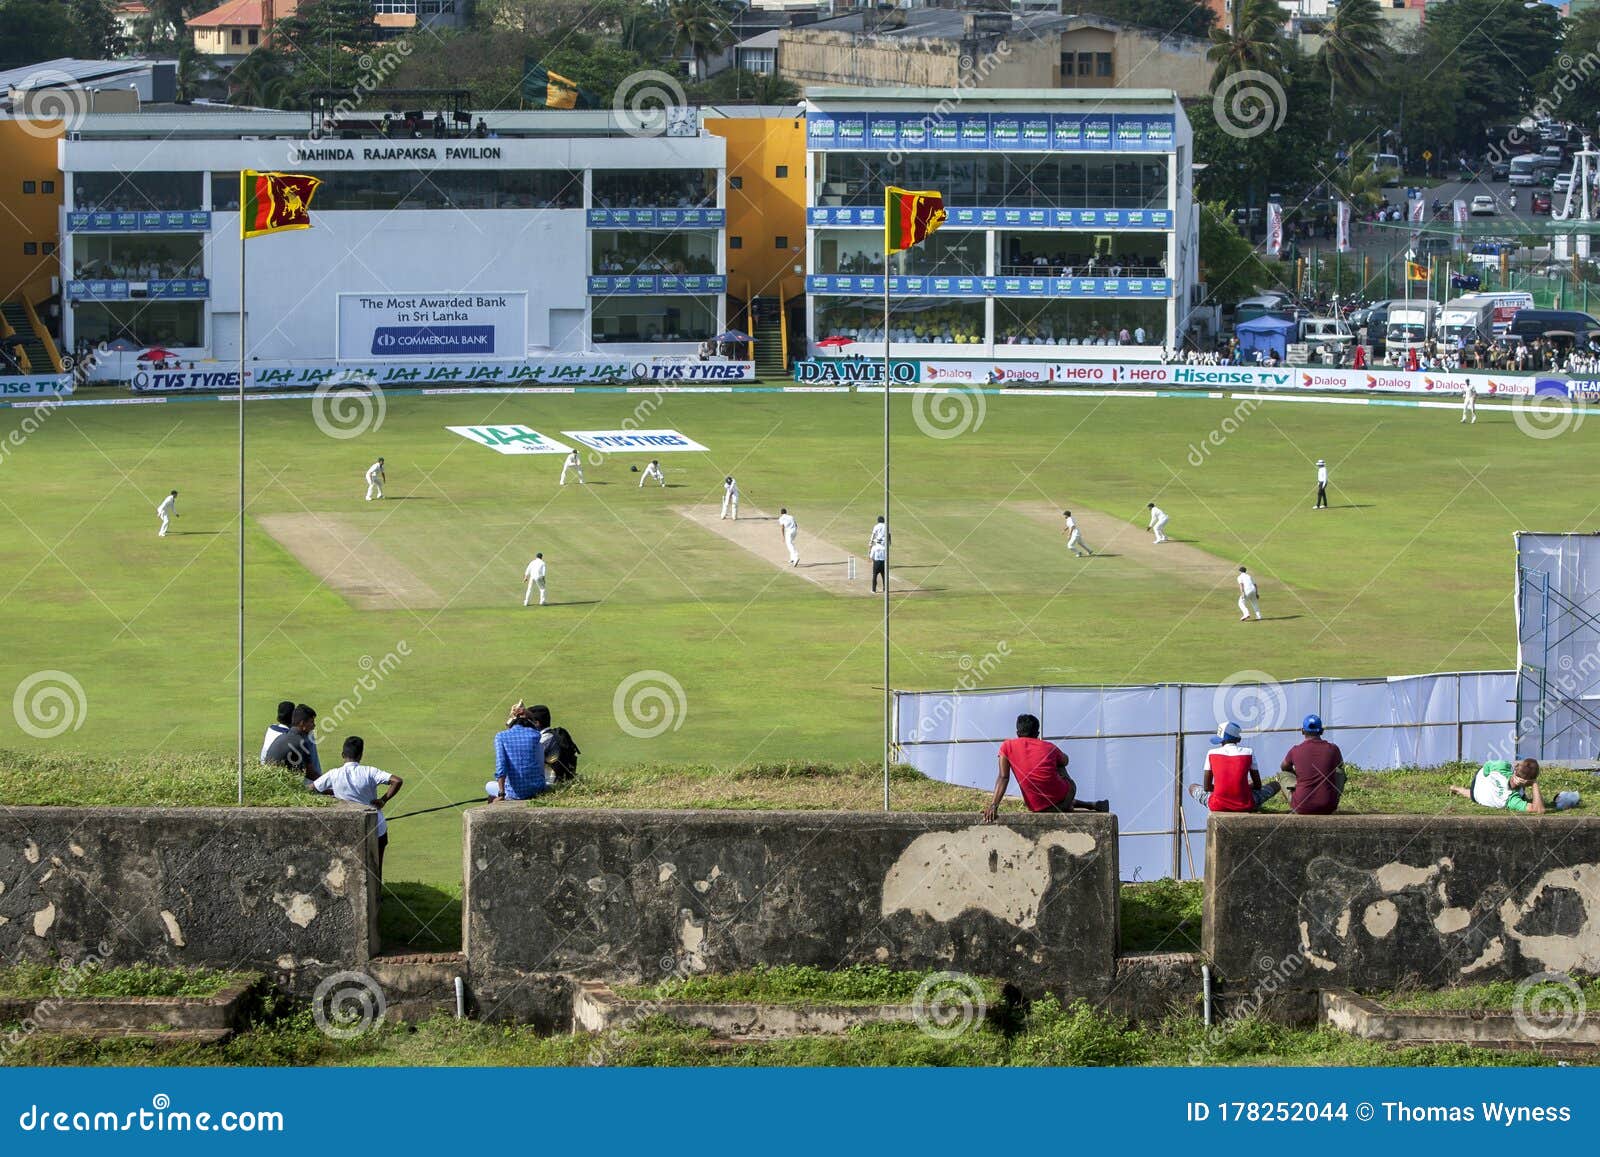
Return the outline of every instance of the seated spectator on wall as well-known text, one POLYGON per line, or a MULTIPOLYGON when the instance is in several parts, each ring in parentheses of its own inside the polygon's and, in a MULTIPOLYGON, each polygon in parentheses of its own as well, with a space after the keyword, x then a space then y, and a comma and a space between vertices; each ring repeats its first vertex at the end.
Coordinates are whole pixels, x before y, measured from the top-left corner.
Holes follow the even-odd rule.
POLYGON ((388 839, 386 819, 381 809, 397 795, 403 785, 403 778, 363 764, 364 740, 358 736, 350 736, 344 742, 342 751, 343 765, 320 776, 311 784, 312 790, 376 809, 380 876, 388 839), (385 785, 388 789, 380 798, 377 788, 385 785))
POLYGON ((302 702, 293 709, 289 731, 277 736, 267 750, 262 761, 266 765, 283 766, 298 772, 306 779, 315 779, 323 775, 315 741, 311 734, 315 725, 316 711, 302 702))
POLYGON ((548 788, 545 769, 548 754, 543 729, 548 723, 548 716, 539 721, 520 699, 512 708, 504 729, 495 736, 495 778, 484 785, 489 802, 532 799, 548 788))
POLYGON ((277 737, 289 732, 295 704, 292 700, 279 701, 276 716, 276 722, 267 728, 264 736, 260 754, 259 763, 266 764, 269 750, 277 737))
MULTIPOLYGON (((1452 785, 1447 789, 1451 794, 1469 799, 1482 806, 1514 812, 1541 814, 1547 810, 1538 781, 1541 769, 1537 759, 1523 758, 1514 764, 1505 760, 1492 760, 1485 762, 1476 775, 1470 789, 1452 785)), ((1554 807, 1559 810, 1578 805, 1579 799, 1577 792, 1562 792, 1555 798, 1554 807)))
POLYGON ((1323 738, 1323 722, 1317 714, 1307 714, 1302 721, 1302 741, 1289 750, 1282 763, 1278 781, 1288 793, 1292 808, 1297 814, 1314 815, 1332 814, 1336 811, 1346 783, 1341 750, 1323 738))
POLYGON ((998 756, 998 776, 992 799, 982 812, 981 822, 994 823, 1013 773, 1029 812, 1069 813, 1075 810, 1106 812, 1110 809, 1107 801, 1077 801, 1075 782, 1065 773, 1069 758, 1058 746, 1040 738, 1040 721, 1032 714, 1022 714, 1016 720, 1016 737, 1001 744, 998 756))
POLYGON ((1236 722, 1226 720, 1210 740, 1213 750, 1207 753, 1201 784, 1189 784, 1189 795, 1213 812, 1258 812, 1263 803, 1280 792, 1280 784, 1275 782, 1263 786, 1252 749, 1242 744, 1242 730, 1236 722))

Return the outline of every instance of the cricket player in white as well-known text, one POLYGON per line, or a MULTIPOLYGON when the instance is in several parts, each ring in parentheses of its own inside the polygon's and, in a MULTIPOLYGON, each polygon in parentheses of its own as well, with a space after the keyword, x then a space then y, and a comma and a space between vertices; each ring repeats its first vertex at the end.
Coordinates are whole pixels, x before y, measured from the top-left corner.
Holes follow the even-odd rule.
POLYGON ((581 466, 581 456, 578 450, 574 450, 569 453, 564 462, 560 479, 560 484, 564 486, 567 482, 569 472, 576 473, 578 484, 584 484, 584 478, 581 466))
POLYGON ((156 511, 160 519, 160 527, 159 536, 166 536, 168 533, 170 521, 178 517, 176 509, 177 490, 172 490, 168 496, 157 506, 156 511))
POLYGON ((1063 512, 1065 520, 1063 531, 1067 536, 1067 547, 1078 557, 1092 556, 1093 552, 1083 541, 1080 530, 1070 510, 1063 512))
POLYGON ((527 583, 523 606, 529 606, 535 588, 538 588, 538 605, 546 605, 546 580, 547 568, 540 551, 524 570, 527 583))
POLYGON ((872 528, 869 538, 868 557, 872 564, 872 590, 876 593, 879 577, 883 579, 886 590, 888 586, 887 563, 888 548, 890 539, 885 517, 880 515, 872 528))
POLYGON ((643 487, 646 481, 653 480, 657 481, 662 488, 666 486, 664 475, 657 460, 651 460, 641 475, 639 487, 643 487))
POLYGON ((737 516, 739 499, 739 491, 735 479, 731 476, 726 476, 724 483, 725 493, 721 513, 721 519, 729 519, 731 510, 731 517, 736 520, 737 516))
POLYGON ((384 459, 380 457, 366 470, 365 477, 367 485, 366 500, 371 502, 374 498, 383 499, 383 487, 385 480, 384 459))
POLYGON ((1328 508, 1326 493, 1326 489, 1328 481, 1328 470, 1325 460, 1318 459, 1316 465, 1317 487, 1315 509, 1328 508))
POLYGON ((1461 423, 1476 423, 1476 392, 1470 381, 1464 389, 1463 396, 1461 423))
POLYGON ((778 521, 788 553, 791 566, 798 566, 799 556, 796 546, 797 523, 793 516, 789 514, 786 508, 782 508, 778 521))
POLYGON ((1240 566, 1237 581, 1240 592, 1238 603, 1241 614, 1240 621, 1248 621, 1253 610, 1254 617, 1258 620, 1262 618, 1259 605, 1259 594, 1257 585, 1245 566, 1240 566))
POLYGON ((1148 528, 1154 533, 1154 542, 1158 544, 1169 541, 1163 530, 1169 520, 1169 516, 1160 508, 1153 503, 1149 503, 1150 520, 1148 528))

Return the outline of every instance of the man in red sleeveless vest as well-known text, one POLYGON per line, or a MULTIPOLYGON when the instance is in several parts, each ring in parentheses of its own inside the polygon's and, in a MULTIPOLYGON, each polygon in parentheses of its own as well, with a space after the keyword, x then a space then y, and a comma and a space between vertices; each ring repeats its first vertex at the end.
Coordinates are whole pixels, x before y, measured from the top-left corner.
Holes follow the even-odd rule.
POLYGON ((1281 786, 1275 781, 1263 787, 1253 751, 1241 743, 1242 731, 1237 723, 1227 720, 1210 740, 1213 750, 1208 751, 1201 785, 1189 785, 1189 795, 1215 812, 1257 812, 1263 803, 1279 792, 1281 786))

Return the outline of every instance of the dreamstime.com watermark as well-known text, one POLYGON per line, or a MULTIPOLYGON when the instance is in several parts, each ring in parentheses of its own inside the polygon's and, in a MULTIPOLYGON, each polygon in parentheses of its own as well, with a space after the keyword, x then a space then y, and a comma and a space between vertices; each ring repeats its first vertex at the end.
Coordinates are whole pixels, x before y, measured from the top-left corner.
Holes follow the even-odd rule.
POLYGON ((374 381, 346 378, 329 379, 316 387, 312 400, 313 420, 318 429, 329 437, 340 440, 349 440, 381 429, 386 415, 386 395, 374 381))
POLYGON ((1240 398, 1230 413, 1197 443, 1190 443, 1185 460, 1192 466, 1198 468, 1206 463, 1214 451, 1221 449, 1232 435, 1242 429, 1248 418, 1265 403, 1263 397, 1258 393, 1240 398))
POLYGON ((1281 127, 1287 115, 1287 98, 1281 83, 1270 73, 1257 70, 1244 70, 1228 76, 1214 89, 1212 109, 1215 122, 1224 133, 1239 139, 1251 139, 1281 127))
POLYGON ((638 739, 653 739, 669 731, 680 731, 686 721, 688 710, 687 695, 681 683, 669 673, 658 669, 644 669, 628 675, 618 684, 613 697, 613 712, 616 723, 625 734, 638 739))
POLYGON ((39 1001, 22 1021, 0 1038, 0 1062, 4 1061, 12 1052, 38 1031, 40 1018, 48 1019, 61 1002, 73 999, 90 976, 104 965, 111 956, 115 946, 109 941, 100 940, 93 951, 77 962, 60 966, 59 971, 60 976, 53 994, 39 1001))
POLYGON ((981 390, 961 387, 950 388, 918 387, 912 396, 912 413, 914 424, 925 436, 939 440, 948 440, 981 429, 986 416, 986 396, 981 390))
POLYGON ((1005 660, 1011 656, 1009 640, 999 640, 993 649, 975 660, 972 655, 964 653, 956 660, 961 672, 951 693, 939 696, 931 709, 920 713, 914 732, 914 740, 925 740, 943 732, 955 713, 961 694, 981 687, 997 672, 1005 660))
POLYGON ((319 715, 315 729, 319 741, 336 730, 365 704, 368 694, 376 692, 383 682, 393 674, 412 653, 408 640, 400 639, 392 649, 375 660, 371 654, 362 655, 357 664, 363 673, 356 679, 347 695, 339 700, 330 711, 319 715))
POLYGON ((963 1035, 984 1021, 988 1010, 987 1000, 982 985, 971 976, 959 972, 945 971, 931 974, 923 980, 913 996, 912 1007, 914 1023, 923 1034, 938 1040, 953 1040, 963 1035))
POLYGON ((55 1109, 32 1104, 18 1116, 18 1127, 25 1133, 178 1133, 201 1132, 241 1133, 282 1133, 286 1131, 284 1113, 276 1110, 225 1110, 220 1112, 172 1110, 170 1095, 158 1093, 151 1098, 150 1106, 124 1111, 55 1109))
POLYGON ((1217 685, 1213 695, 1213 715, 1219 724, 1230 721, 1237 723, 1244 732, 1263 732, 1275 730, 1284 725, 1288 716, 1288 700, 1284 687, 1267 672, 1256 670, 1244 670, 1231 675, 1217 685))
POLYGON ((616 88, 613 98, 613 112, 618 126, 630 136, 659 136, 668 128, 669 108, 683 108, 688 104, 685 90, 677 78, 662 70, 644 70, 629 75, 616 88))
POLYGON ((1543 971, 1525 979, 1518 984, 1513 997, 1513 1020, 1520 1034, 1529 1039, 1546 1041, 1566 1039, 1583 1026, 1586 1018, 1586 1001, 1582 987, 1570 976, 1563 972, 1543 971))
POLYGON ((1578 398, 1534 394, 1515 396, 1512 401, 1513 422, 1521 433, 1537 440, 1549 440, 1580 429, 1586 416, 1586 404, 1578 398))
POLYGON ((612 1054, 625 1045, 627 1037, 650 1019, 662 1013, 691 975, 704 971, 704 961, 698 952, 689 951, 681 954, 663 955, 658 962, 662 977, 656 987, 657 995, 641 1002, 626 1016, 609 1025, 596 1038, 587 1054, 585 1063, 593 1068, 608 1065, 612 1054))
POLYGON ((341 971, 327 976, 317 986, 312 995, 312 1011, 314 1023, 320 1032, 334 1040, 350 1040, 361 1036, 381 1026, 385 1019, 387 1007, 385 995, 380 985, 368 974, 357 971, 341 971))
MULTIPOLYGON (((643 428, 646 420, 664 404, 666 397, 666 391, 662 386, 656 386, 648 397, 641 399, 630 414, 621 421, 619 428, 630 433, 643 428)), ((598 467, 606 461, 606 453, 598 448, 591 448, 587 457, 591 467, 598 467)))
POLYGON ((35 672, 24 678, 15 689, 12 702, 14 719, 22 731, 35 739, 53 739, 67 732, 80 730, 86 721, 89 707, 87 696, 82 684, 70 673, 53 668, 35 672))
MULTIPOLYGON (((35 433, 62 406, 69 394, 47 395, 38 402, 13 403, 11 408, 24 414, 17 427, 0 436, 0 466, 35 433)), ((74 389, 81 388, 91 377, 109 352, 105 344, 101 343, 81 359, 64 358, 63 362, 71 376, 74 389)))
POLYGON ((1600 678, 1600 648, 1591 648, 1578 660, 1569 654, 1560 655, 1553 666, 1545 671, 1546 685, 1532 711, 1524 714, 1517 720, 1511 735, 1490 745, 1485 760, 1515 760, 1522 737, 1537 735, 1545 722, 1564 706, 1583 699, 1600 678))
MULTIPOLYGON (((975 57, 963 53, 958 59, 958 78, 953 95, 941 99, 932 110, 921 118, 923 138, 926 142, 933 134, 936 128, 942 128, 958 110, 970 94, 981 97, 981 90, 990 87, 985 83, 990 74, 1011 56, 1012 50, 1009 41, 1001 39, 990 49, 975 57)), ((889 166, 898 167, 904 159, 904 153, 892 149, 885 156, 889 166)))

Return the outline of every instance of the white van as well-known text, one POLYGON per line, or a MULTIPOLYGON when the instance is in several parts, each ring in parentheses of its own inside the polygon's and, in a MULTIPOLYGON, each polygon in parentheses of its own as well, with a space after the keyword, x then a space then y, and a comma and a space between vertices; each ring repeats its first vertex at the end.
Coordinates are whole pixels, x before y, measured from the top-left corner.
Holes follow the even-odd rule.
POLYGON ((1381 176, 1382 187, 1396 187, 1400 184, 1401 170, 1401 163, 1398 155, 1390 153, 1379 153, 1372 156, 1373 171, 1381 176))
POLYGON ((1327 317, 1304 317, 1298 321, 1298 340, 1309 345, 1349 344, 1354 342, 1354 336, 1348 323, 1339 318, 1327 317))
POLYGON ((1440 313, 1440 304, 1424 299, 1414 299, 1408 302, 1392 304, 1389 311, 1385 344, 1389 351, 1418 347, 1436 335, 1440 313))
POLYGON ((1472 294, 1472 297, 1489 300, 1494 303, 1493 317, 1492 321, 1494 332, 1497 336, 1504 334, 1518 310, 1535 308, 1533 294, 1525 291, 1489 291, 1472 294))
POLYGON ((1463 339, 1470 344, 1482 340, 1490 340, 1494 336, 1493 323, 1496 304, 1492 299, 1475 295, 1464 295, 1445 304, 1439 323, 1440 335, 1453 348, 1463 339))

